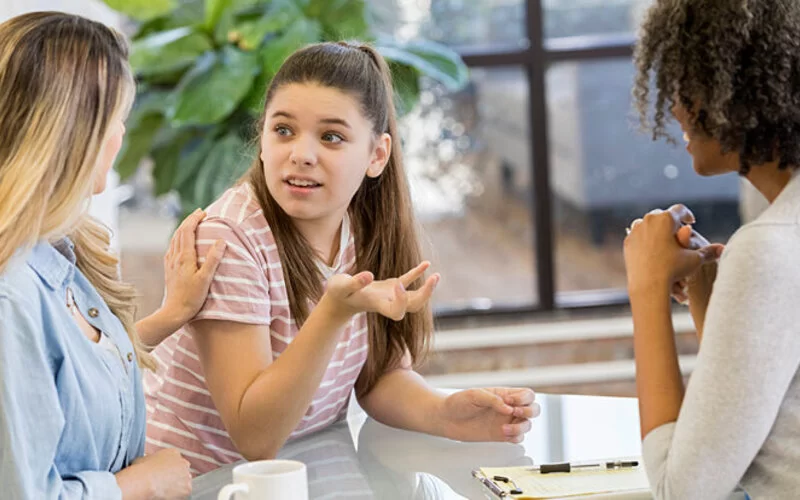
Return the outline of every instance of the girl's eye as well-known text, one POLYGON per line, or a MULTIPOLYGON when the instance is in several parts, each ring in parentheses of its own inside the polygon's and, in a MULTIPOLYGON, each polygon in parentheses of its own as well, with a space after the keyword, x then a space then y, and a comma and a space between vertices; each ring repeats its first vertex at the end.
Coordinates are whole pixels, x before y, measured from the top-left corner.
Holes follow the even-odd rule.
POLYGON ((282 126, 281 127, 280 125, 275 127, 275 131, 278 135, 283 136, 287 136, 291 135, 291 131, 288 127, 282 126))
POLYGON ((332 143, 336 144, 340 143, 344 141, 344 138, 340 135, 335 133, 329 132, 324 134, 323 135, 322 137, 323 141, 332 143))

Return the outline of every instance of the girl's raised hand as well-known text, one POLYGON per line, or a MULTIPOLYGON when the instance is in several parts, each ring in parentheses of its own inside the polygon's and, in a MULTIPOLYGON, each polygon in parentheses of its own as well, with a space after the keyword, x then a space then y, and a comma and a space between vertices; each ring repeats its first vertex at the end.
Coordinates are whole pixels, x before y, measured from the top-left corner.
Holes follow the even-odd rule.
POLYGON ((427 279, 423 286, 416 290, 410 291, 406 288, 425 273, 430 264, 427 260, 400 277, 376 281, 371 273, 363 272, 353 276, 342 274, 333 276, 329 281, 326 293, 339 302, 351 315, 361 312, 375 312, 396 321, 402 320, 407 312, 417 312, 422 309, 429 299, 439 279, 439 275, 435 274, 427 279))
POLYGON ((404 287, 407 291, 408 297, 407 311, 412 313, 420 311, 427 303, 440 280, 440 275, 436 273, 429 277, 418 290, 409 290, 409 287, 419 278, 423 276, 425 271, 430 267, 430 262, 425 261, 399 278, 404 287))

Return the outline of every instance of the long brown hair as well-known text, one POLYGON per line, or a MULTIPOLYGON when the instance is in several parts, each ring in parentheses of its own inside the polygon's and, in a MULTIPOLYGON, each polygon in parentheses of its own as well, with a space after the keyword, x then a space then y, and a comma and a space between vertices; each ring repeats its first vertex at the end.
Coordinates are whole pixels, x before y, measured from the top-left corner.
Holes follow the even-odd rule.
POLYGON ((87 213, 95 177, 99 175, 97 162, 115 119, 124 117, 131 105, 135 89, 127 58, 127 46, 121 35, 101 24, 78 16, 55 12, 35 12, 13 18, 0 25, 0 273, 4 270, 15 253, 32 247, 40 240, 53 241, 68 235, 75 245, 76 265, 92 284, 127 331, 142 366, 154 368, 153 359, 144 352, 135 330, 135 293, 133 287, 121 281, 117 257, 109 248, 110 236, 107 228, 87 213))
MULTIPOLYGON (((361 112, 371 122, 375 136, 387 133, 392 137, 392 148, 386 168, 378 178, 366 177, 351 201, 348 212, 352 222, 356 244, 356 267, 351 273, 368 270, 379 280, 398 277, 420 263, 422 257, 406 175, 404 170, 397 128, 390 69, 380 54, 367 44, 339 42, 311 45, 296 52, 287 59, 275 76, 267 90, 264 107, 265 111, 277 91, 284 85, 295 83, 312 83, 342 91, 354 97, 361 104, 361 112)), ((259 154, 247 176, 274 235, 281 260, 292 314, 300 326, 309 315, 309 300, 316 302, 322 295, 322 276, 315 262, 315 252, 268 190, 262 161, 259 154)), ((406 315, 404 319, 396 322, 377 314, 368 314, 369 355, 357 388, 359 395, 369 392, 383 373, 399 363, 407 350, 415 364, 419 364, 427 352, 433 328, 432 313, 427 305, 422 311, 406 315)), ((262 115, 259 127, 259 138, 263 132, 264 120, 262 115)), ((421 278, 413 287, 422 285, 421 278)))

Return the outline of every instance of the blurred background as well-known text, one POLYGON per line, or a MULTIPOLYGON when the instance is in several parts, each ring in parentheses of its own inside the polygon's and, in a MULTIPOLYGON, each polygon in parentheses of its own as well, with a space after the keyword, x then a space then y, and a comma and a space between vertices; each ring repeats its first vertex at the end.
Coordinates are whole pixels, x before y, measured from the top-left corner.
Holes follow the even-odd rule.
MULTIPOLYGON (((362 8, 364 27, 341 17, 342 27, 323 25, 324 36, 349 35, 365 28, 377 39, 419 55, 418 40, 434 42, 448 51, 424 47, 423 60, 408 60, 416 71, 401 88, 411 87, 401 131, 415 203, 423 228, 426 254, 443 277, 434 298, 438 326, 432 359, 420 369, 435 384, 450 387, 504 384, 531 386, 538 390, 595 394, 634 395, 631 331, 621 247, 627 223, 653 208, 685 202, 697 215, 697 229, 714 242, 725 242, 738 226, 758 213, 764 201, 743 186, 735 175, 707 179, 695 175, 683 146, 654 141, 638 130, 631 108, 632 52, 638 23, 650 0, 372 0, 332 2, 362 8), (427 71, 426 62, 442 63, 427 71), (455 56, 457 64, 441 60, 455 56)), ((114 230, 126 277, 141 291, 140 317, 159 307, 163 285, 162 258, 180 215, 208 197, 189 196, 176 177, 169 147, 150 142, 130 166, 111 173, 110 189, 95 201, 93 210, 114 230), (165 169, 171 169, 169 182, 164 183, 165 169)), ((63 10, 82 14, 115 26, 137 39, 176 26, 157 19, 143 25, 116 11, 181 1, 113 1, 73 0, 4 0, 0 6, 0 20, 31 10, 63 10)), ((697 347, 686 309, 676 309, 675 320, 683 370, 690 373, 697 347)), ((246 53, 247 30, 237 39, 229 26, 222 36, 246 53)), ((234 144, 234 154, 246 159, 249 152, 246 140, 234 144)), ((224 15, 210 29, 219 34, 224 15)), ((220 57, 234 56, 227 44, 220 57)), ((181 148, 197 138, 187 134, 181 148)), ((292 4, 295 0, 275 0, 274 4, 292 4)), ((215 190, 225 186, 214 178, 215 190)), ((679 129, 672 130, 680 145, 679 129)))

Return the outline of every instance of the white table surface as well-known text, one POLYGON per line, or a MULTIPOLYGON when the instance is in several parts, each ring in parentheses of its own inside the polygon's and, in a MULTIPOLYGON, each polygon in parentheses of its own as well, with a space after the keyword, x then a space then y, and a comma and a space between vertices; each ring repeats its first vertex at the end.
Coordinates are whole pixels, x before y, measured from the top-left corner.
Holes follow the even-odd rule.
MULTIPOLYGON (((637 400, 632 398, 611 398, 605 397, 537 394, 537 399, 542 407, 542 414, 534 420, 532 429, 520 445, 497 443, 464 443, 390 428, 371 419, 351 400, 347 420, 315 434, 290 442, 281 451, 277 457, 302 461, 308 466, 309 493, 312 500, 333 499, 358 499, 403 500, 414 499, 439 500, 492 498, 482 485, 471 476, 471 470, 481 467, 494 467, 629 457, 641 455, 637 400)), ((193 500, 213 500, 222 486, 231 482, 231 465, 193 479, 193 500)), ((648 494, 630 493, 616 498, 649 498, 648 494)))

